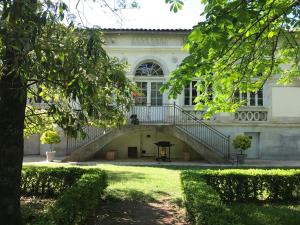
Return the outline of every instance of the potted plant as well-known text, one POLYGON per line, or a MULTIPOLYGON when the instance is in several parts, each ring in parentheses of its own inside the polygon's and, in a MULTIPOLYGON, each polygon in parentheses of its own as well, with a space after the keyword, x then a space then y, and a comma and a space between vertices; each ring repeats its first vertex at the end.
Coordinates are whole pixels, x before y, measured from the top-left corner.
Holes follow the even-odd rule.
POLYGON ((249 136, 243 135, 237 135, 234 139, 233 141, 233 145, 235 149, 240 151, 241 152, 236 154, 237 159, 237 163, 243 164, 247 155, 244 152, 251 147, 251 138, 250 140, 249 136))
POLYGON ((50 144, 50 151, 48 151, 46 152, 47 160, 48 162, 52 162, 54 160, 55 154, 57 152, 53 151, 53 144, 56 144, 60 142, 61 140, 59 135, 57 131, 53 129, 50 130, 45 130, 47 131, 43 132, 40 139, 42 144, 50 144))
POLYGON ((139 125, 139 119, 138 119, 136 114, 132 114, 130 117, 131 121, 131 124, 135 125, 139 125))

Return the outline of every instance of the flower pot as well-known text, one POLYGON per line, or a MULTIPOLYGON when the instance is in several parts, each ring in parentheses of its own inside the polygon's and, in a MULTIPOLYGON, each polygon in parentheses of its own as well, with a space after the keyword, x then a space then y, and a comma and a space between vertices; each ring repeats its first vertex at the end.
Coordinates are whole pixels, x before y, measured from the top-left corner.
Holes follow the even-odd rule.
POLYGON ((117 157, 117 151, 115 150, 110 150, 106 152, 106 160, 115 160, 117 157))
POLYGON ((132 114, 130 117, 131 121, 131 124, 135 125, 139 125, 139 119, 138 119, 136 114, 132 114))
POLYGON ((183 155, 184 161, 190 161, 191 159, 190 152, 185 151, 184 153, 183 151, 183 155))
POLYGON ((49 162, 52 162, 54 160, 55 156, 56 151, 55 153, 55 151, 48 152, 47 150, 46 154, 48 163, 49 162))
POLYGON ((245 158, 248 156, 245 154, 238 154, 236 155, 237 159, 237 164, 244 164, 245 160, 245 158))

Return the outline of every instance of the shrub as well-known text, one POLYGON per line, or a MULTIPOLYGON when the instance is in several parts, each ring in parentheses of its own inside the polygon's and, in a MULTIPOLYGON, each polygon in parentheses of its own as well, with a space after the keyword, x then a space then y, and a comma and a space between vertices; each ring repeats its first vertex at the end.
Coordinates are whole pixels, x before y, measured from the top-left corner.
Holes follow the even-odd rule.
POLYGON ((59 143, 61 140, 59 135, 57 131, 55 130, 45 130, 47 131, 43 132, 40 139, 42 144, 50 144, 51 146, 51 152, 52 150, 52 145, 55 144, 59 143))
POLYGON ((244 151, 251 147, 251 140, 248 136, 244 135, 237 135, 233 140, 233 145, 235 149, 240 149, 238 150, 244 151))
POLYGON ((96 208, 107 185, 107 176, 104 171, 97 169, 65 168, 32 167, 25 167, 22 172, 22 183, 21 187, 22 193, 28 195, 51 197, 61 195, 54 204, 54 205, 46 209, 44 214, 37 218, 33 224, 40 225, 73 225, 81 223, 86 220, 89 215, 93 213, 96 208), (35 187, 35 182, 37 182, 35 187))
POLYGON ((55 197, 63 193, 66 189, 70 187, 84 174, 85 170, 79 168, 71 167, 70 168, 56 167, 51 168, 47 167, 25 167, 22 169, 21 184, 21 195, 26 196, 51 197, 55 197))
POLYGON ((220 197, 216 191, 211 187, 205 183, 205 182, 197 172, 189 171, 185 171, 181 173, 181 180, 184 194, 185 198, 185 204, 187 211, 189 219, 194 225, 238 225, 242 224, 239 217, 230 211, 230 209, 222 202, 220 197))
POLYGON ((269 170, 257 169, 226 169, 224 170, 211 170, 189 171, 185 171, 181 173, 181 179, 186 205, 188 215, 192 223, 196 225, 230 225, 241 224, 242 219, 237 214, 230 210, 230 205, 227 206, 228 203, 237 202, 262 201, 274 201, 279 202, 300 201, 300 170, 292 169, 288 170, 276 169, 269 170))
POLYGON ((201 177, 218 192, 222 200, 227 202, 238 201, 236 202, 263 201, 282 202, 291 201, 298 201, 300 198, 300 170, 286 170, 274 169, 270 170, 254 169, 243 170, 237 169, 228 169, 226 170, 209 170, 201 172, 201 177))
POLYGON ((86 220, 88 216, 92 214, 95 210, 107 185, 107 176, 103 171, 99 170, 93 170, 88 173, 83 175, 78 181, 59 198, 43 217, 42 217, 34 224, 39 225, 45 225, 49 224, 62 225, 72 225, 79 224, 86 220))

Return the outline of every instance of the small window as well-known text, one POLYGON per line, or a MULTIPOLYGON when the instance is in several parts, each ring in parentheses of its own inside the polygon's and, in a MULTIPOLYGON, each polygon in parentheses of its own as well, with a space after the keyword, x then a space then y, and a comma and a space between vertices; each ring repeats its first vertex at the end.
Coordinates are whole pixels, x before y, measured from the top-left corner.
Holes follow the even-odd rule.
POLYGON ((147 62, 140 64, 135 73, 135 76, 164 76, 162 68, 157 64, 152 62, 147 62))
POLYGON ((248 106, 263 106, 263 91, 262 89, 255 92, 251 92, 241 93, 238 91, 235 92, 234 97, 241 100, 242 101, 243 101, 246 103, 243 105, 248 106))

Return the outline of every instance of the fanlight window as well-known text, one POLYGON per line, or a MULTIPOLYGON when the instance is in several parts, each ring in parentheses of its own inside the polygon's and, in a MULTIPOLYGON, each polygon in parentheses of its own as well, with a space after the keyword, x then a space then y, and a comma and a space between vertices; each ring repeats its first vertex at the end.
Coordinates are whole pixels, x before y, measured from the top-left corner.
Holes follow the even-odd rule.
POLYGON ((163 71, 159 65, 155 63, 151 62, 148 62, 140 64, 135 73, 135 76, 163 76, 163 71))

